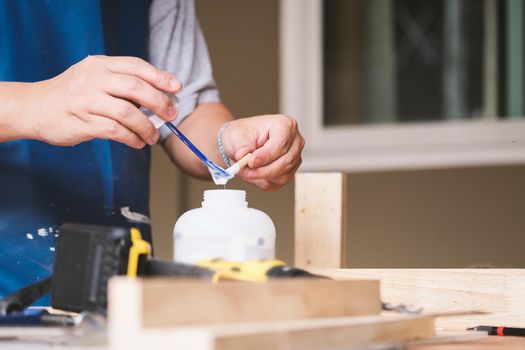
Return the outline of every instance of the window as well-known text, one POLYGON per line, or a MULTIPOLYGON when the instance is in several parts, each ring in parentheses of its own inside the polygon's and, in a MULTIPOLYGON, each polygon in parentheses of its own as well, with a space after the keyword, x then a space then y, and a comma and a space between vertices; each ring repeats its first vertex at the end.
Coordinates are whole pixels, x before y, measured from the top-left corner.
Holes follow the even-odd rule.
POLYGON ((281 100, 283 112, 296 116, 307 140, 303 170, 342 170, 349 171, 525 163, 525 76, 523 67, 525 42, 524 27, 525 3, 518 0, 281 0, 281 100))

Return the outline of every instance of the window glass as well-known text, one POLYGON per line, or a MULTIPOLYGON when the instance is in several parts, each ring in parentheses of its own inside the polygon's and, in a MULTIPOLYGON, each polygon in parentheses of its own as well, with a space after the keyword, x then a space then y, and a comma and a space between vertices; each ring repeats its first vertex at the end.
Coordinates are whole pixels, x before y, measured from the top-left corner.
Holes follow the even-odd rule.
POLYGON ((525 1, 516 0, 324 0, 323 5, 323 37, 324 125, 337 125, 473 119, 520 118, 524 115, 524 48, 525 38, 523 24, 525 1))

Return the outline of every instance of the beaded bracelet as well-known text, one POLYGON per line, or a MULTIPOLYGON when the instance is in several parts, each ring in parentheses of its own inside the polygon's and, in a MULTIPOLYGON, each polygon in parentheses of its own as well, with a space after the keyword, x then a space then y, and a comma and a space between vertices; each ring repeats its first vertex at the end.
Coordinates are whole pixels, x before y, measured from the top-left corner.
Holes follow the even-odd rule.
POLYGON ((218 134, 217 141, 218 148, 222 158, 223 159, 225 164, 229 167, 232 165, 231 161, 227 155, 226 154, 223 147, 222 140, 222 134, 225 129, 230 125, 230 122, 227 122, 227 123, 223 125, 218 134))

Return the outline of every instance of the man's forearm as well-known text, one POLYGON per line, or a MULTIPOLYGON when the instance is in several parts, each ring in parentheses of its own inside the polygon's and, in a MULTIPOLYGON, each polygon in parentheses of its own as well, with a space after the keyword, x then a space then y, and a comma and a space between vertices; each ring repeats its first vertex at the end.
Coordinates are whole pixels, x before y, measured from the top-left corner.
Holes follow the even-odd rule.
POLYGON ((32 128, 28 124, 27 117, 24 111, 24 106, 27 105, 30 92, 30 83, 4 82, 0 82, 0 142, 26 138, 30 137, 29 130, 32 128))
MULTIPOLYGON (((221 103, 206 103, 198 106, 193 113, 180 123, 179 128, 208 158, 220 165, 225 166, 218 149, 217 142, 217 136, 218 132, 223 125, 234 118, 230 111, 221 103)), ((197 157, 174 135, 170 135, 164 143, 164 148, 174 162, 186 172, 193 176, 204 179, 209 179, 210 175, 207 169, 197 157)))

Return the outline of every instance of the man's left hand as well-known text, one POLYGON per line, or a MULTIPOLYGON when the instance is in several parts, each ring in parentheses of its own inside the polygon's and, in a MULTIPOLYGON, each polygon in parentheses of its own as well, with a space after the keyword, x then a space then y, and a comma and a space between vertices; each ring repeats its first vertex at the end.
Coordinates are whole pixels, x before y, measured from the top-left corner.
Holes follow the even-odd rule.
POLYGON ((266 115, 235 120, 223 131, 222 138, 224 150, 227 156, 235 162, 239 160, 248 153, 252 151, 252 156, 247 166, 240 171, 236 176, 264 190, 275 190, 283 186, 290 181, 302 162, 301 155, 305 142, 299 131, 296 120, 290 117, 282 115, 266 115))

